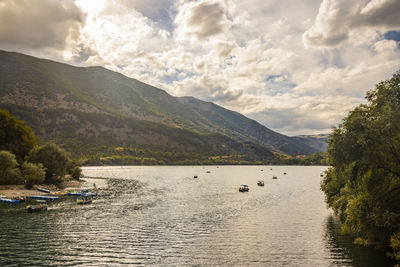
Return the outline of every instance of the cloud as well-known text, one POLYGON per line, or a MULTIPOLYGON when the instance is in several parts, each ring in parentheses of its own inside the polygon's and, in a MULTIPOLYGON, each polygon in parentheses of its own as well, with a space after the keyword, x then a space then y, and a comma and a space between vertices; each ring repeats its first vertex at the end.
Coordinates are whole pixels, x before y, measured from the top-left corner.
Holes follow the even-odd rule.
POLYGON ((22 0, 18 1, 0 0, 0 48, 6 49, 6 39, 9 49, 82 66, 100 65, 165 90, 176 96, 192 96, 215 103, 246 115, 273 129, 285 134, 297 134, 329 131, 331 126, 337 125, 348 111, 364 101, 365 92, 381 80, 389 78, 399 67, 400 51, 400 33, 398 23, 398 0, 364 0, 356 1, 334 0, 268 0, 147 0, 102 0, 90 1, 22 0), (303 45, 311 46, 331 49, 309 49, 303 45))
POLYGON ((150 19, 160 27, 169 31, 173 30, 173 21, 172 17, 174 12, 173 5, 173 0, 145 0, 147 1, 139 0, 120 0, 119 2, 124 6, 129 8, 133 8, 144 16, 150 19))
POLYGON ((279 132, 289 135, 322 133, 326 133, 330 131, 332 127, 337 125, 343 117, 347 115, 348 110, 352 109, 359 104, 359 99, 354 97, 334 96, 300 96, 290 93, 275 96, 261 97, 256 97, 249 95, 243 95, 243 99, 239 99, 236 105, 240 105, 240 102, 252 102, 251 108, 244 109, 244 114, 249 117, 258 121, 262 124, 279 132))
POLYGON ((36 49, 49 48, 64 49, 70 40, 75 41, 79 39, 80 35, 80 29, 84 24, 84 15, 78 7, 71 1, 41 0, 21 0, 17 1, 9 0, 2 0, 0 3, 0 46, 14 51, 16 47, 28 49, 36 49))
POLYGON ((193 37, 198 40, 206 40, 207 38, 215 36, 225 32, 229 28, 231 23, 227 16, 227 10, 222 1, 200 1, 198 2, 189 2, 180 7, 180 10, 175 19, 176 26, 178 26, 176 31, 179 39, 189 39, 193 37))
POLYGON ((365 0, 359 1, 337 0, 323 0, 320 6, 319 11, 314 23, 303 35, 303 41, 306 46, 312 46, 333 48, 341 44, 353 34, 358 35, 356 31, 362 31, 369 28, 387 31, 385 30, 400 28, 400 1, 396 0, 365 0))

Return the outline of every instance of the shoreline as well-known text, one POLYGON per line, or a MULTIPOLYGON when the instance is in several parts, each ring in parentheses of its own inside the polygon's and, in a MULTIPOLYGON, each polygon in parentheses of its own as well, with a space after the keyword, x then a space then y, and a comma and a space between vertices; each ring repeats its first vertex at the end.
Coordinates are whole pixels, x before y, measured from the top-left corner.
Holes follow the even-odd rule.
POLYGON ((48 195, 48 193, 42 192, 37 190, 37 188, 44 188, 49 190, 53 192, 56 191, 63 191, 69 188, 78 188, 83 185, 86 181, 82 179, 78 181, 76 180, 67 180, 63 181, 59 187, 58 187, 54 185, 35 185, 34 188, 30 189, 26 189, 24 185, 0 185, 0 195, 4 195, 7 197, 5 198, 22 197, 22 196, 26 197, 38 195, 48 195))

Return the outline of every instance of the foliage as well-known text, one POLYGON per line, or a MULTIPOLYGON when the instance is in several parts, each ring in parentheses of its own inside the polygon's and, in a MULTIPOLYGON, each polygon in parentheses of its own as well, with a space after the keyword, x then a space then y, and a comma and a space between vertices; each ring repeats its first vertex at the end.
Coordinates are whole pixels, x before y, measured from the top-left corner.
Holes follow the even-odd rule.
MULTIPOLYGON (((391 255, 393 258, 399 262, 400 262, 400 232, 396 234, 394 234, 392 235, 390 241, 391 241, 391 245, 393 252, 391 255)), ((395 266, 400 266, 400 264, 399 264, 395 266)))
POLYGON ((78 166, 76 166, 72 168, 71 171, 72 178, 76 179, 74 180, 79 180, 82 175, 82 169, 78 166))
POLYGON ((21 166, 21 171, 22 175, 25 180, 25 184, 26 188, 30 189, 35 184, 40 184, 44 182, 45 180, 45 170, 42 164, 41 163, 37 164, 32 163, 28 162, 25 161, 21 166))
POLYGON ((369 102, 352 110, 339 127, 334 129, 328 141, 328 161, 331 166, 328 170, 324 179, 320 185, 325 194, 327 203, 340 217, 346 229, 371 243, 378 243, 385 246, 389 245, 391 235, 400 231, 400 71, 389 80, 380 82, 375 89, 368 92, 366 97, 369 102))
POLYGON ((0 151, 0 184, 18 184, 22 183, 22 178, 21 173, 18 167, 19 165, 16 159, 15 155, 8 151, 0 151))
POLYGON ((327 165, 327 153, 323 152, 318 152, 307 156, 305 156, 289 157, 285 155, 280 155, 279 161, 274 163, 277 163, 275 164, 292 165, 303 165, 307 166, 316 165, 327 165))
POLYGON ((45 183, 55 183, 59 182, 61 178, 65 175, 67 164, 69 159, 65 151, 56 145, 51 143, 38 147, 32 150, 29 154, 27 158, 29 162, 37 163, 41 163, 46 168, 45 183))
POLYGON ((27 126, 26 122, 19 120, 9 114, 9 112, 1 108, 0 109, 0 150, 4 150, 11 151, 16 157, 19 162, 22 162, 24 158, 29 152, 33 147, 37 145, 38 139, 34 134, 31 128, 27 126))

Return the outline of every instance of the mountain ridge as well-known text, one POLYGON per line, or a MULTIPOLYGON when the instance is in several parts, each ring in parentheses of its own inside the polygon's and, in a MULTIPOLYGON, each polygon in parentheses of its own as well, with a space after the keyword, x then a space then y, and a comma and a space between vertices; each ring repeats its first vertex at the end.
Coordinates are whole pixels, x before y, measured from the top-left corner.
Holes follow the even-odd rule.
MULTIPOLYGON (((317 150, 290 137, 284 136, 269 129, 237 112, 231 111, 210 102, 206 102, 192 97, 175 97, 170 95, 165 91, 100 66, 78 67, 50 60, 37 58, 19 53, 0 51, 0 70, 2 74, 0 81, 0 104, 18 117, 27 121, 35 130, 40 137, 46 139, 58 139, 61 135, 90 136, 95 136, 102 132, 110 138, 126 141, 127 138, 138 138, 138 135, 128 134, 139 127, 142 131, 139 139, 145 140, 144 134, 152 131, 163 136, 162 129, 168 129, 168 134, 173 135, 172 131, 183 130, 190 132, 179 132, 185 136, 191 136, 191 132, 197 134, 200 139, 213 134, 221 134, 232 140, 244 144, 248 142, 264 148, 269 151, 288 155, 311 154, 317 150), (121 127, 105 127, 96 117, 102 117, 105 121, 114 120, 119 122, 121 127), (146 131, 137 125, 142 124, 148 127, 146 131)), ((175 138, 175 143, 179 144, 179 138, 175 138)), ((232 141, 224 140, 232 145, 232 141)))

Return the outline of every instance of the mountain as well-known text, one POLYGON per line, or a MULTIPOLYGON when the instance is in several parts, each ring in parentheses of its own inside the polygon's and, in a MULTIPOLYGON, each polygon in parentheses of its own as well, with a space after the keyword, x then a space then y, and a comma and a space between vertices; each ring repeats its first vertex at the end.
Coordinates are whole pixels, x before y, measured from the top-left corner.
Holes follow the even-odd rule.
POLYGON ((319 150, 308 145, 302 140, 296 139, 280 134, 269 129, 257 122, 248 118, 237 112, 231 111, 215 104, 214 103, 202 101, 193 97, 182 97, 178 99, 183 103, 190 105, 193 109, 210 123, 216 126, 214 129, 208 129, 211 131, 221 132, 226 135, 240 141, 250 141, 261 145, 267 147, 273 151, 279 152, 293 156, 303 154, 308 155, 318 151, 319 150))
POLYGON ((317 150, 322 152, 326 151, 328 138, 329 138, 329 134, 318 134, 314 135, 301 135, 292 137, 292 138, 304 143, 313 148, 317 150))
POLYGON ((13 115, 28 122, 38 136, 43 140, 52 140, 62 144, 70 151, 81 153, 83 146, 88 151, 100 143, 104 148, 111 144, 118 146, 122 144, 133 146, 155 146, 165 149, 177 148, 183 151, 194 151, 216 155, 244 154, 258 160, 272 158, 271 151, 289 155, 308 154, 318 151, 303 142, 272 131, 238 113, 223 108, 217 105, 190 97, 176 98, 162 90, 101 67, 77 67, 48 60, 40 59, 18 53, 0 51, 0 105, 13 115))

